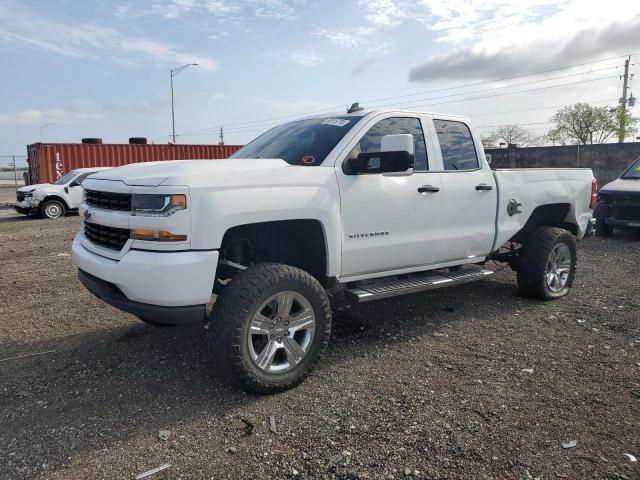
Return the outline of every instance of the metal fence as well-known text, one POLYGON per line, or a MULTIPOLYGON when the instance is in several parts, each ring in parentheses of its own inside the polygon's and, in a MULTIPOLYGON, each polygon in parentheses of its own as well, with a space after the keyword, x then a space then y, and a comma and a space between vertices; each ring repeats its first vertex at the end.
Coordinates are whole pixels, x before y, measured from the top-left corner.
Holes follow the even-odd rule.
POLYGON ((27 157, 24 155, 0 155, 0 187, 5 186, 15 186, 16 188, 25 184, 25 178, 27 174, 27 166, 26 161, 27 157))

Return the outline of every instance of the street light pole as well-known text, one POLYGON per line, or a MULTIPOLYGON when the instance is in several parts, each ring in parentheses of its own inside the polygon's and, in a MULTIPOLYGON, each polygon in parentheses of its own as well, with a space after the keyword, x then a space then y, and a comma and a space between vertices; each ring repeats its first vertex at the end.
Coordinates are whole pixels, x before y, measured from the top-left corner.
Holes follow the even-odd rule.
POLYGON ((176 143, 175 122, 175 109, 174 98, 173 79, 176 75, 185 69, 191 66, 197 66, 197 63, 193 63, 191 64, 187 64, 182 66, 175 69, 171 69, 170 72, 171 99, 171 104, 172 126, 172 139, 174 144, 176 143))
POLYGON ((56 124, 54 123, 56 122, 52 122, 44 125, 40 126, 40 142, 43 143, 43 130, 48 127, 56 124))

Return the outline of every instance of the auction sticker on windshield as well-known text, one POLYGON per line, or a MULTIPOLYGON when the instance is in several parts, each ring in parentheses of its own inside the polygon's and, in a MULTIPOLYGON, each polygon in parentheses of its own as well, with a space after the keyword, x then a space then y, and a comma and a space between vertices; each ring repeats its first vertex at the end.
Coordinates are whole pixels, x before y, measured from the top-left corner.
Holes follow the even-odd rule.
POLYGON ((321 124, 326 125, 330 125, 334 126, 343 127, 351 122, 349 121, 351 120, 337 119, 329 118, 322 121, 321 124))

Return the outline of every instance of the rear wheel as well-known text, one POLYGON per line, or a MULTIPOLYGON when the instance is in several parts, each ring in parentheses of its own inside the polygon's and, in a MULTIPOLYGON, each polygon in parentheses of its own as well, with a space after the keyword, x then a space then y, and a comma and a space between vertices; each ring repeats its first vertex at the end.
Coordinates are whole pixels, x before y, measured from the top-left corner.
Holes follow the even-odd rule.
POLYGON ((66 208, 62 202, 58 200, 51 199, 44 202, 40 207, 40 213, 42 218, 52 219, 56 219, 61 217, 65 215, 66 208))
POLYGON ((604 219, 597 219, 596 222, 596 235, 599 236, 606 237, 611 236, 613 232, 615 227, 611 225, 606 224, 604 219))
POLYGON ((309 274, 299 269, 281 264, 267 263, 252 267, 236 275, 217 300, 214 306, 209 327, 209 337, 213 353, 220 364, 247 390, 262 393, 272 393, 290 388, 301 382, 317 365, 328 344, 331 326, 331 310, 328 298, 322 286, 309 274))
POLYGON ((547 300, 559 298, 567 294, 571 287, 575 276, 577 255, 576 250, 576 239, 571 233, 564 229, 552 227, 541 227, 532 233, 524 247, 518 263, 517 280, 520 293, 526 297, 547 300))

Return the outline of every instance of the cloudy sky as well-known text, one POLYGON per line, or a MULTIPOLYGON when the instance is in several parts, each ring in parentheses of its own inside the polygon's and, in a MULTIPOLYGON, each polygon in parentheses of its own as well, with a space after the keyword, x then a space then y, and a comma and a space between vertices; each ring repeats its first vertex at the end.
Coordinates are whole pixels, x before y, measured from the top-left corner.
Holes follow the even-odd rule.
POLYGON ((620 95, 623 55, 637 52, 631 63, 640 63, 640 2, 614 0, 297 0, 0 0, 0 155, 25 154, 25 145, 38 140, 42 124, 56 123, 44 129, 44 141, 76 141, 85 136, 103 137, 106 142, 126 142, 129 136, 144 136, 159 143, 168 141, 171 132, 169 70, 187 63, 199 63, 175 77, 176 127, 180 143, 217 143, 217 127, 224 125, 226 143, 244 143, 274 124, 306 112, 341 110, 355 100, 369 107, 385 105, 469 115, 487 132, 495 125, 518 123, 541 135, 550 125, 545 123, 560 105, 580 101, 613 105, 620 95))

